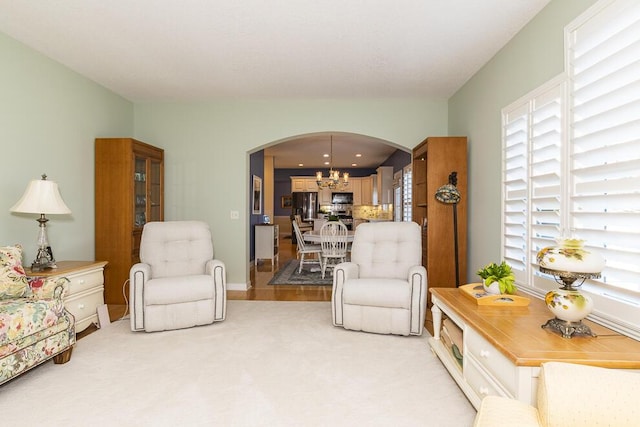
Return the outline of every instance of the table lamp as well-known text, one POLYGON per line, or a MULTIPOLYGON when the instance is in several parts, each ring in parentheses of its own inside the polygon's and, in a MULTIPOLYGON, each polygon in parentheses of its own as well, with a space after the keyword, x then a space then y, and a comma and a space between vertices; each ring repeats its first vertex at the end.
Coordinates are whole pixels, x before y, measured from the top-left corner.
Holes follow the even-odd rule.
POLYGON ((586 279, 599 278, 605 264, 604 258, 598 253, 585 250, 583 246, 584 241, 579 239, 558 239, 558 246, 545 247, 537 253, 537 261, 541 272, 552 275, 558 284, 562 285, 560 289, 549 291, 545 297, 545 304, 556 317, 546 322, 542 327, 559 333, 565 338, 570 338, 574 335, 596 336, 587 325, 581 322, 592 312, 593 302, 590 297, 581 293, 579 289, 586 279))
POLYGON ((46 174, 43 174, 41 180, 32 180, 21 198, 10 210, 11 212, 33 214, 38 214, 41 216, 37 219, 40 228, 37 241, 38 245, 38 251, 35 259, 31 267, 32 271, 41 271, 45 269, 57 267, 55 261, 51 247, 49 244, 46 228, 46 224, 49 220, 44 216, 47 214, 70 214, 71 212, 64 202, 60 194, 58 186, 55 182, 47 180, 46 174))

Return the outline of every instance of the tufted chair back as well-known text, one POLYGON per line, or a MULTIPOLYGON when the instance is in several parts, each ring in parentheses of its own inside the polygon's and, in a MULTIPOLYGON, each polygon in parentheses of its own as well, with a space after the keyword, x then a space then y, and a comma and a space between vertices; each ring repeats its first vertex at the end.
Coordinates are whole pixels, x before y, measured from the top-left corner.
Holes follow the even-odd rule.
POLYGON ((152 278, 168 277, 205 274, 205 266, 207 261, 214 258, 214 251, 211 234, 208 224, 200 221, 169 221, 165 222, 150 222, 144 225, 140 247, 140 258, 142 262, 150 265, 152 278))
POLYGON ((360 278, 383 278, 406 279, 411 266, 420 265, 422 252, 420 227, 414 222, 385 222, 381 223, 365 223, 358 226, 355 233, 351 254, 351 261, 359 266, 360 272, 360 278))

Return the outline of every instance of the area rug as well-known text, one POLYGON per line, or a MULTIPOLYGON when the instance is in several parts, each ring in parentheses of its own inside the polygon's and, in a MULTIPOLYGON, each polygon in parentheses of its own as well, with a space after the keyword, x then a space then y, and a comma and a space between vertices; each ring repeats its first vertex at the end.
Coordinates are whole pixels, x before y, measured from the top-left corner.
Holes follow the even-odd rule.
POLYGON ((427 337, 402 337, 349 331, 332 326, 330 302, 229 301, 227 320, 216 324, 174 331, 147 333, 129 331, 129 320, 116 322, 78 341, 70 362, 61 366, 48 362, 0 387, 0 425, 97 426, 418 426, 471 426, 475 411, 428 346, 427 337))
POLYGON ((278 270, 274 276, 268 283, 268 285, 319 285, 321 286, 332 285, 332 277, 329 270, 326 272, 324 280, 322 279, 322 275, 318 265, 304 265, 302 272, 298 273, 299 262, 296 258, 286 263, 283 267, 278 270))

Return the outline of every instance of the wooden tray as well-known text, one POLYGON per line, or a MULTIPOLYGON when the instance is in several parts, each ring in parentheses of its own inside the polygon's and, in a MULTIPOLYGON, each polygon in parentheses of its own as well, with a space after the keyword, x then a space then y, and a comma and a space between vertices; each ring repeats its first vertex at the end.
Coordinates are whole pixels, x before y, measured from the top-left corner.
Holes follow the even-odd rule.
POLYGON ((481 283, 473 283, 471 284, 463 285, 459 287, 461 292, 470 299, 474 301, 479 305, 490 306, 494 306, 525 307, 529 305, 531 299, 516 295, 504 294, 496 295, 487 293, 484 289, 481 283))

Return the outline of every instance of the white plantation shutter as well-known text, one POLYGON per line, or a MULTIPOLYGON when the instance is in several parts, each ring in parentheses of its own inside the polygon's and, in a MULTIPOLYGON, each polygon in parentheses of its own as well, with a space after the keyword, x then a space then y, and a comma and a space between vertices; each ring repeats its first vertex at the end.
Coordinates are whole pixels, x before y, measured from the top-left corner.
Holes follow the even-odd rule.
POLYGON ((561 201, 566 185, 563 181, 563 150, 567 133, 565 119, 566 91, 565 76, 560 76, 503 110, 503 224, 504 230, 503 257, 514 269, 517 283, 535 287, 542 287, 541 292, 552 286, 539 280, 540 275, 536 262, 536 254, 541 248, 555 244, 555 239, 563 234, 564 220, 564 211, 561 201))
MULTIPOLYGON (((563 229, 565 222, 563 216, 565 212, 561 203, 565 189, 563 169, 563 146, 566 146, 566 128, 564 119, 566 102, 565 83, 553 83, 549 89, 531 100, 531 115, 530 168, 529 181, 531 192, 531 250, 529 254, 533 269, 532 274, 536 276, 540 275, 536 258, 537 253, 542 248, 556 244, 556 239, 564 234, 563 229)), ((538 283, 534 279, 532 283, 538 283)))
POLYGON ((640 293, 640 3, 636 1, 619 1, 567 32, 571 46, 568 61, 572 90, 571 120, 573 124, 571 170, 573 176, 571 210, 572 228, 592 245, 604 250, 607 263, 601 282, 640 293))
POLYGON ((607 262, 601 279, 585 281, 582 289, 593 296, 595 304, 593 319, 640 340, 640 3, 636 0, 608 0, 599 2, 566 28, 566 54, 567 78, 560 77, 550 82, 503 110, 503 185, 504 227, 503 256, 516 270, 518 284, 538 294, 557 286, 550 277, 539 272, 535 257, 540 248, 553 244, 556 237, 569 236, 586 240, 586 246, 603 254, 607 262))
POLYGON ((570 224, 572 232, 605 255, 606 263, 601 279, 587 282, 584 288, 596 295, 596 315, 623 325, 636 331, 640 329, 640 2, 625 0, 599 2, 592 10, 567 28, 567 65, 570 82, 571 102, 570 118, 571 122, 570 171, 571 175, 570 224))
POLYGON ((519 283, 527 283, 528 251, 528 231, 529 211, 528 202, 529 198, 528 181, 528 152, 529 130, 529 102, 514 106, 511 111, 503 114, 503 240, 503 257, 511 266, 519 283))

